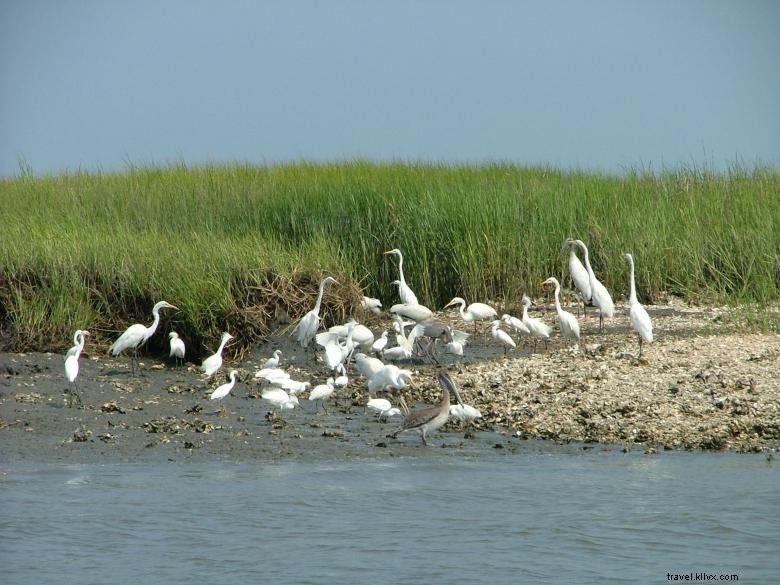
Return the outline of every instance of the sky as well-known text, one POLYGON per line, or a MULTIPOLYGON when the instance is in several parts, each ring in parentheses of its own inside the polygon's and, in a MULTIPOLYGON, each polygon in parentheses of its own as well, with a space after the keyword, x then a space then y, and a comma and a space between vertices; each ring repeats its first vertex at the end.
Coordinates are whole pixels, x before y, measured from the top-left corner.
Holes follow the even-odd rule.
POLYGON ((592 1, 404 0, 253 0, 3 0, 0 4, 0 176, 17 176, 23 168, 37 174, 84 170, 120 171, 130 166, 245 162, 265 164, 287 161, 331 161, 353 159, 475 163, 493 161, 617 172, 630 168, 654 170, 693 166, 724 169, 734 164, 780 166, 780 2, 755 0, 596 0, 592 1))

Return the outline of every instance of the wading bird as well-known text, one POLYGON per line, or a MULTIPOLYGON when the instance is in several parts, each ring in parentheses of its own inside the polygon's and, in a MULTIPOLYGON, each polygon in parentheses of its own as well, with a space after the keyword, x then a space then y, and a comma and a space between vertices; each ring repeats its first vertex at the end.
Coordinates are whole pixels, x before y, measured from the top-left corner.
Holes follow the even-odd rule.
POLYGON ((133 353, 131 360, 132 374, 135 375, 135 364, 138 348, 142 346, 155 332, 159 324, 160 318, 159 310, 167 308, 177 310, 179 308, 164 301, 160 301, 154 305, 152 310, 153 320, 151 326, 147 327, 141 324, 132 324, 114 343, 110 349, 113 356, 118 355, 127 349, 132 349, 133 353))
POLYGON ((552 328, 540 319, 536 318, 532 318, 528 316, 528 309, 532 303, 530 298, 526 295, 523 295, 522 300, 523 310, 522 321, 529 330, 534 338, 534 345, 536 342, 536 338, 541 338, 545 341, 545 350, 552 330, 552 328))
POLYGON ((639 358, 641 358, 643 342, 651 343, 653 339, 652 322, 647 312, 637 299, 635 287, 634 262, 633 256, 628 252, 624 256, 630 267, 630 279, 629 283, 630 287, 629 302, 631 327, 638 333, 639 339, 639 358))
POLYGON ((332 395, 335 390, 335 379, 331 377, 327 379, 326 384, 319 384, 312 389, 307 400, 317 402, 317 410, 319 409, 319 405, 321 404, 325 413, 328 414, 324 402, 332 395))
POLYGON ((233 388, 236 382, 237 370, 231 370, 229 374, 230 381, 226 383, 221 385, 213 391, 210 397, 211 400, 220 399, 228 395, 233 388))
POLYGON ((493 338, 502 343, 505 355, 510 347, 515 349, 516 344, 509 334, 505 331, 500 329, 501 321, 497 319, 491 322, 491 334, 493 338))
POLYGON ((201 365, 201 370, 205 373, 207 377, 210 377, 219 370, 223 362, 222 353, 224 348, 228 341, 234 338, 229 332, 223 332, 220 344, 216 352, 212 355, 204 359, 201 365))
POLYGON ((264 370, 266 368, 270 369, 278 367, 280 362, 280 355, 282 354, 281 350, 276 349, 273 353, 272 357, 266 360, 263 366, 264 370))
POLYGON ((337 282, 334 278, 328 276, 321 281, 317 298, 314 308, 303 316, 294 330, 292 334, 296 336, 301 346, 307 348, 314 337, 319 327, 320 319, 319 314, 323 297, 325 285, 337 282))
POLYGON ((444 307, 445 309, 456 304, 460 305, 459 310, 462 319, 466 322, 474 322, 474 330, 476 334, 476 321, 481 320, 494 320, 497 316, 495 309, 483 303, 473 303, 466 307, 466 301, 459 297, 455 297, 444 307))
POLYGON ((516 333, 520 335, 525 335, 530 336, 531 332, 529 328, 524 324, 522 320, 508 314, 502 314, 501 320, 508 326, 516 333))
POLYGON ((401 251, 398 248, 385 252, 385 254, 393 254, 398 256, 399 260, 399 278, 398 282, 399 290, 399 296, 402 304, 418 304, 418 300, 415 294, 406 282, 403 271, 403 256, 401 251))
POLYGON ((173 358, 178 366, 179 360, 183 362, 185 355, 185 344, 176 331, 171 331, 169 334, 169 348, 170 346, 169 358, 173 358))
POLYGON ((369 394, 375 394, 382 391, 388 391, 398 396, 403 412, 408 414, 408 407, 402 394, 401 393, 407 386, 412 385, 412 371, 401 369, 392 364, 384 365, 384 366, 372 375, 368 380, 367 386, 369 394))
POLYGON ((577 343, 580 338, 580 329, 579 324, 576 318, 573 314, 562 309, 559 298, 560 294, 560 285, 558 281, 555 277, 550 277, 541 284, 544 285, 551 284, 555 286, 554 295, 556 310, 558 317, 561 334, 564 338, 572 339, 577 343))
POLYGON ((596 277, 592 269, 589 259, 589 254, 588 249, 582 240, 567 240, 567 243, 575 244, 583 250, 586 270, 588 274, 591 291, 591 299, 593 303, 599 310, 599 331, 603 331, 603 319, 606 317, 611 319, 614 315, 614 303, 609 293, 606 288, 596 277))
POLYGON ((459 404, 463 404, 456 388, 449 374, 444 370, 440 370, 437 377, 442 389, 442 399, 438 405, 417 409, 408 413, 405 418, 401 429, 394 433, 393 438, 397 438, 398 433, 415 431, 420 433, 423 444, 427 445, 427 433, 434 432, 446 423, 449 417, 450 405, 450 391, 455 396, 459 404))
POLYGON ((379 299, 363 296, 361 303, 362 308, 367 312, 371 312, 375 314, 380 314, 382 305, 379 299))
POLYGON ((90 335, 89 331, 83 330, 77 330, 74 336, 76 344, 67 351, 65 358, 64 367, 66 379, 73 385, 73 389, 68 388, 68 407, 72 406, 74 397, 80 406, 82 403, 78 390, 76 381, 79 371, 79 360, 86 341, 86 336, 90 335))
POLYGON ((373 342, 371 349, 377 356, 381 355, 383 351, 387 345, 388 341, 388 331, 386 330, 382 332, 380 337, 373 342))
POLYGON ((583 313, 586 314, 586 305, 592 301, 590 279, 588 272, 576 254, 574 240, 569 239, 564 244, 563 248, 569 250, 569 257, 568 266, 570 275, 573 283, 583 303, 583 313))

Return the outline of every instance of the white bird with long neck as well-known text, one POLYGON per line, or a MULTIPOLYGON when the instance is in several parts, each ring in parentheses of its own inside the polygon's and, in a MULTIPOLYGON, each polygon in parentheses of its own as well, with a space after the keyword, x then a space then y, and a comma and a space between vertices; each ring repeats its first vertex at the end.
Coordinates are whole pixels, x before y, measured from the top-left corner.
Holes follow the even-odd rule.
POLYGON ((444 307, 445 309, 455 304, 459 305, 459 311, 462 319, 466 322, 474 322, 474 329, 476 333, 476 321, 481 320, 494 320, 497 316, 497 312, 491 307, 483 303, 476 302, 466 306, 466 301, 460 297, 455 297, 444 307))
POLYGON ((385 330, 378 339, 373 342, 371 349, 376 355, 381 355, 383 351, 387 345, 388 341, 388 332, 389 331, 385 330))
POLYGON ((512 316, 508 314, 502 314, 501 320, 508 326, 516 333, 520 335, 524 335, 531 336, 531 331, 522 320, 516 317, 512 316))
POLYGON ((361 306, 365 312, 371 312, 375 314, 380 314, 382 305, 380 299, 373 298, 366 296, 362 296, 361 306))
POLYGON ((639 358, 641 358, 643 342, 651 343, 653 340, 652 322, 647 312, 637 299, 635 284, 634 263, 633 256, 627 252, 624 256, 630 267, 630 278, 629 282, 630 290, 629 297, 630 319, 632 328, 636 331, 639 337, 639 358))
POLYGON ((492 322, 491 333, 492 337, 503 344, 504 351, 505 356, 509 348, 515 348, 516 344, 509 334, 505 331, 500 329, 501 320, 495 320, 492 322))
POLYGON ((368 381, 367 387, 369 394, 374 394, 381 391, 390 391, 391 393, 398 394, 401 405, 404 412, 408 412, 408 408, 402 394, 399 393, 412 383, 412 372, 408 370, 398 368, 397 366, 390 364, 384 366, 375 373, 368 381))
MULTIPOLYGON (((77 330, 73 337, 76 341, 76 345, 70 348, 66 354, 65 358, 64 367, 66 378, 70 384, 73 384, 74 390, 69 392, 70 396, 75 397, 80 405, 81 399, 78 393, 78 388, 76 381, 79 371, 79 360, 86 341, 86 336, 90 335, 89 331, 83 330, 77 330)), ((72 400, 69 398, 68 404, 72 405, 72 400)))
POLYGON ((164 301, 160 301, 154 305, 152 311, 153 317, 153 321, 151 325, 147 327, 141 324, 134 324, 127 328, 123 334, 114 342, 110 349, 112 355, 117 356, 125 350, 130 349, 134 350, 131 362, 133 376, 135 372, 135 361, 137 358, 137 350, 155 333, 160 321, 160 310, 167 308, 177 310, 179 308, 164 301))
POLYGON ((569 253, 569 257, 568 266, 570 275, 575 288, 578 291, 583 303, 583 312, 586 312, 585 307, 591 302, 592 298, 590 279, 587 269, 583 265, 576 254, 575 249, 576 245, 573 240, 567 240, 564 244, 564 249, 568 247, 569 253))
POLYGON ((599 310, 599 331, 603 330, 603 320, 605 317, 611 319, 614 315, 614 303, 609 293, 606 288, 596 277, 590 264, 588 248, 581 240, 566 240, 577 245, 583 250, 586 270, 588 274, 591 291, 591 299, 593 303, 599 310))
POLYGON ((179 360, 184 360, 186 349, 183 341, 175 331, 171 331, 169 334, 169 349, 170 347, 169 357, 174 359, 178 363, 179 360))
POLYGON ((562 337, 572 339, 578 342, 580 338, 580 329, 579 324, 576 318, 573 314, 562 309, 559 298, 560 296, 560 285, 558 281, 555 277, 550 277, 542 283, 542 285, 551 284, 555 287, 554 293, 555 305, 562 337))
POLYGON ((271 358, 267 359, 263 366, 263 369, 269 368, 267 369, 277 368, 280 362, 280 358, 282 351, 277 349, 273 353, 271 358))
POLYGON ((301 346, 307 348, 314 337, 319 327, 320 319, 319 314, 321 307, 325 285, 337 282, 334 278, 328 276, 323 279, 320 284, 317 299, 314 308, 303 316, 294 330, 292 334, 296 336, 301 346))
POLYGON ((229 374, 230 381, 226 383, 221 385, 213 391, 210 397, 211 400, 220 399, 228 395, 233 388, 236 382, 237 370, 231 370, 229 374))
POLYGON ((201 370, 205 373, 207 377, 210 377, 219 370, 223 362, 222 353, 228 341, 234 338, 229 332, 223 332, 220 344, 216 352, 202 361, 201 370))
POLYGON ((320 384, 314 387, 311 391, 308 398, 309 401, 319 401, 317 408, 318 410, 321 403, 326 414, 328 410, 325 408, 324 401, 328 399, 335 392, 335 381, 333 377, 329 377, 325 384, 320 384))
POLYGON ((399 260, 399 296, 402 304, 419 304, 416 296, 405 280, 403 269, 403 256, 401 251, 398 248, 385 252, 385 254, 393 254, 398 256, 399 260))
POLYGON ((541 320, 541 319, 528 317, 528 309, 531 304, 531 300, 527 295, 523 295, 522 300, 523 310, 522 321, 530 331, 536 342, 536 338, 540 338, 544 340, 546 349, 552 328, 541 320))

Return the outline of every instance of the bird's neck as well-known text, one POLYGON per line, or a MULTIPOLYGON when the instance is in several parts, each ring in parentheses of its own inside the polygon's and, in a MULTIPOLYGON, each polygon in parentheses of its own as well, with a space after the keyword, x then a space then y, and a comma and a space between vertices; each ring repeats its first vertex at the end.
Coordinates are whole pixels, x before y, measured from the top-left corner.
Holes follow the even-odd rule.
POLYGON ((160 320, 159 308, 153 309, 153 321, 151 325, 146 328, 146 336, 147 338, 152 336, 156 330, 159 324, 160 320))
POLYGON ((562 310, 559 298, 560 294, 560 285, 556 284, 554 294, 556 309, 558 313, 562 313, 562 310))
POLYGON ((635 287, 635 279, 634 266, 633 262, 630 262, 630 286, 629 303, 633 304, 638 302, 637 299, 635 287))
POLYGON ((217 353, 221 355, 226 344, 228 340, 228 339, 223 337, 219 346, 217 353))
POLYGON ((324 293, 325 284, 324 280, 320 285, 317 298, 314 309, 315 313, 318 314, 320 310, 323 297, 324 293))

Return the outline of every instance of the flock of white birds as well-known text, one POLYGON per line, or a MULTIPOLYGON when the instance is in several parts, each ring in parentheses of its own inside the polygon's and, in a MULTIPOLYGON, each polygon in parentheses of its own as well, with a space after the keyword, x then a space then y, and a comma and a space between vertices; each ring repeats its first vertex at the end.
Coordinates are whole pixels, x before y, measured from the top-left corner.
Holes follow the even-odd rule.
MULTIPOLYGON (((330 275, 321 281, 314 307, 300 319, 292 334, 303 348, 310 349, 313 343, 320 349, 323 361, 331 375, 324 383, 311 387, 310 382, 294 380, 280 364, 282 352, 277 349, 254 376, 262 382, 262 398, 280 410, 293 409, 300 404, 298 396, 308 392, 308 400, 327 411, 325 404, 335 391, 349 384, 347 373, 352 363, 361 377, 365 378, 368 397, 365 407, 383 420, 400 414, 405 416, 401 431, 416 430, 425 438, 425 434, 441 426, 449 415, 468 422, 482 415, 477 409, 463 403, 448 375, 439 375, 443 390, 442 402, 437 406, 410 411, 403 397, 403 390, 413 384, 411 371, 390 363, 408 360, 417 355, 437 362, 437 343, 441 342, 444 353, 463 355, 470 333, 455 329, 435 317, 434 312, 420 303, 404 277, 402 252, 397 248, 384 253, 398 256, 399 279, 393 282, 398 288, 400 302, 390 307, 396 344, 390 346, 390 334, 385 330, 378 337, 367 327, 353 320, 320 332, 320 313, 326 285, 337 282, 330 275), (377 397, 378 392, 397 398, 399 407, 394 407, 387 398, 377 397), (449 404, 448 388, 453 389, 458 404, 449 404)), ((521 318, 505 314, 499 318, 495 309, 488 304, 476 302, 469 304, 462 298, 456 296, 444 308, 457 306, 463 323, 473 323, 476 334, 478 321, 490 321, 490 335, 506 352, 517 345, 511 333, 547 343, 554 329, 541 319, 528 316, 531 299, 524 295, 522 301, 523 310, 521 318)), ((569 239, 563 245, 569 252, 569 272, 577 294, 584 306, 593 305, 599 310, 599 331, 603 330, 603 320, 614 316, 614 304, 608 291, 596 277, 591 266, 588 249, 582 241, 569 239), (583 252, 584 266, 577 255, 577 247, 583 252)), ((155 333, 160 321, 160 310, 178 308, 162 300, 154 305, 152 325, 133 324, 110 347, 113 356, 132 349, 131 365, 134 375, 138 349, 155 333)), ((629 311, 631 327, 638 333, 640 358, 643 344, 653 341, 652 324, 649 315, 637 300, 633 256, 624 254, 629 266, 629 311)), ((561 336, 576 343, 580 340, 580 325, 576 316, 562 308, 560 302, 561 285, 555 277, 550 277, 541 284, 554 286, 555 307, 561 336)), ((79 362, 89 331, 79 330, 74 333, 74 344, 65 355, 65 372, 68 382, 75 386, 71 395, 81 402, 75 387, 79 369, 79 362)), ((201 370, 210 379, 222 366, 224 348, 233 336, 225 331, 216 352, 202 361, 201 370)), ((186 350, 184 342, 176 332, 170 332, 170 359, 183 362, 186 350)), ((226 397, 236 385, 238 370, 230 370, 228 382, 217 387, 209 397, 216 400, 226 397)), ((381 301, 363 296, 363 309, 378 314, 382 312, 381 301)))

